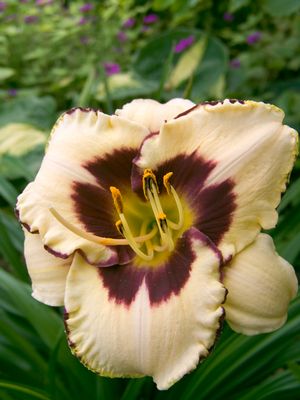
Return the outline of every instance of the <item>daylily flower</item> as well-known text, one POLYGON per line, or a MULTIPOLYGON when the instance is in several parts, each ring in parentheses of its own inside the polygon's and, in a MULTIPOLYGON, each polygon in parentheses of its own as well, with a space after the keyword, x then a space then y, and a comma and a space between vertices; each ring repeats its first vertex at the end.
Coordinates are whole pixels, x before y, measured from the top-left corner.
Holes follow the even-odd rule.
POLYGON ((159 389, 167 389, 208 355, 214 344, 226 310, 226 319, 233 330, 249 335, 273 331, 285 323, 288 304, 297 292, 297 282, 293 268, 276 253, 270 236, 260 233, 261 229, 270 229, 276 225, 278 204, 297 152, 297 135, 294 130, 282 124, 283 112, 272 105, 250 101, 225 100, 194 105, 190 100, 174 99, 165 104, 150 100, 135 100, 109 116, 97 110, 76 108, 66 112, 54 126, 44 160, 36 178, 18 198, 17 212, 25 230, 25 256, 32 283, 34 297, 45 304, 65 307, 66 330, 71 350, 87 367, 101 375, 113 377, 129 377, 152 376, 159 389))

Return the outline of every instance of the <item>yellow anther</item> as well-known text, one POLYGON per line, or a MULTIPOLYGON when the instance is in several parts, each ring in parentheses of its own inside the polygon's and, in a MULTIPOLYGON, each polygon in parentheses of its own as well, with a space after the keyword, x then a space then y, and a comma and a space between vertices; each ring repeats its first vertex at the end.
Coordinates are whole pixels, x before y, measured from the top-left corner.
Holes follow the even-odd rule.
POLYGON ((118 231, 122 236, 123 234, 123 226, 121 220, 118 220, 115 224, 116 227, 118 231))
POLYGON ((171 185, 169 181, 173 174, 173 172, 169 172, 163 176, 163 183, 165 187, 168 194, 170 195, 171 193, 171 185))
POLYGON ((157 216, 159 220, 166 220, 166 214, 162 212, 157 214, 159 215, 157 216))
POLYGON ((167 220, 166 215, 163 213, 158 213, 157 219, 158 217, 159 224, 161 228, 164 233, 167 233, 168 229, 167 220))
POLYGON ((142 180, 143 186, 143 190, 146 200, 149 200, 147 191, 150 190, 151 193, 153 189, 153 187, 152 189, 153 184, 156 189, 157 193, 159 193, 159 190, 155 174, 153 172, 151 169, 145 169, 144 172, 142 180))
POLYGON ((116 187, 112 186, 111 185, 110 189, 114 204, 115 207, 118 213, 118 214, 123 213, 123 204, 122 197, 120 191, 116 187))

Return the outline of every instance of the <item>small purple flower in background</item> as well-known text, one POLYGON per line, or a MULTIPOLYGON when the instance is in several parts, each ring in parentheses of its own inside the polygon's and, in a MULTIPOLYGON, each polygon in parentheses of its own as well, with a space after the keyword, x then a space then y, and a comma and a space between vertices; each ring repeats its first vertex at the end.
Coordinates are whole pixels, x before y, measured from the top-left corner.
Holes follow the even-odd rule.
POLYGON ((122 31, 119 31, 117 35, 117 40, 118 38, 119 42, 123 42, 127 41, 128 38, 127 37, 126 33, 122 31))
POLYGON ((35 15, 29 15, 24 17, 24 21, 26 24, 30 24, 34 23, 38 21, 38 17, 35 15))
POLYGON ((130 28, 134 26, 136 21, 134 18, 128 18, 128 19, 124 21, 123 25, 122 25, 124 29, 130 28))
POLYGON ((91 3, 87 3, 85 4, 78 9, 82 12, 87 12, 91 11, 94 7, 95 6, 91 3))
POLYGON ((149 31, 150 27, 145 25, 143 25, 141 29, 142 32, 146 32, 149 31))
POLYGON ((13 97, 15 97, 16 96, 18 92, 17 89, 13 88, 11 88, 7 90, 7 92, 8 96, 13 97))
POLYGON ((179 53, 183 51, 187 48, 191 46, 194 42, 195 39, 193 35, 192 35, 188 37, 180 40, 175 46, 174 51, 175 53, 179 53))
POLYGON ((234 20, 234 15, 228 12, 225 12, 223 15, 223 17, 224 21, 231 22, 234 20))
POLYGON ((236 58, 234 60, 233 58, 230 62, 230 66, 231 68, 236 69, 240 68, 241 64, 240 60, 236 58))
POLYGON ((261 32, 257 31, 253 33, 248 35, 246 40, 249 45, 252 45, 256 43, 261 40, 262 35, 261 32))
POLYGON ((0 1, 0 12, 4 11, 7 5, 5 2, 0 1))
POLYGON ((159 17, 155 14, 149 14, 145 16, 143 20, 144 24, 152 24, 156 22, 157 22, 158 18, 159 17))
POLYGON ((88 45, 90 41, 90 38, 87 36, 82 36, 81 38, 80 36, 80 41, 82 45, 88 45))
POLYGON ((84 25, 88 23, 89 21, 87 18, 83 17, 82 16, 78 22, 78 25, 84 25))
POLYGON ((104 63, 104 67, 105 71, 108 76, 116 74, 120 72, 121 70, 120 65, 116 63, 109 62, 105 62, 107 63, 104 63))

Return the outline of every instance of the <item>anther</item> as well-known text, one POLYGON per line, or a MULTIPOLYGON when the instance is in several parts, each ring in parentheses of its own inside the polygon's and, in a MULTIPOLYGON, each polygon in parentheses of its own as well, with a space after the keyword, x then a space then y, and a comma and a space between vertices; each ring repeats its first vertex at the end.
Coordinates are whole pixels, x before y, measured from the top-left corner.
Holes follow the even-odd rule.
POLYGON ((123 204, 122 197, 120 191, 116 187, 112 186, 111 185, 110 189, 114 204, 115 207, 118 213, 118 214, 123 213, 123 204))
POLYGON ((119 233, 123 236, 124 236, 124 231, 123 226, 121 220, 118 220, 115 224, 116 227, 119 233))
POLYGON ((171 185, 169 181, 173 174, 173 172, 169 172, 163 176, 163 183, 165 187, 168 194, 170 195, 171 193, 171 185))
POLYGON ((167 221, 166 216, 164 213, 159 213, 157 217, 158 217, 158 220, 161 228, 164 233, 167 233, 168 229, 167 221))
POLYGON ((144 172, 142 180, 143 184, 143 190, 146 200, 149 200, 148 195, 148 189, 152 194, 153 189, 152 187, 153 185, 156 189, 158 194, 159 192, 159 190, 155 174, 153 172, 151 169, 145 169, 144 172))

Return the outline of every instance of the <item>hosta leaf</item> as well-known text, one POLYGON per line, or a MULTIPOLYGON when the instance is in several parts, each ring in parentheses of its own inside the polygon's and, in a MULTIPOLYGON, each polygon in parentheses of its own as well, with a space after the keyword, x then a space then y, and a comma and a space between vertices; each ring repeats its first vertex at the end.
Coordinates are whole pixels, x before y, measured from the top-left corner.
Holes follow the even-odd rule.
POLYGON ((31 151, 34 148, 39 145, 45 145, 46 141, 46 135, 42 132, 31 126, 27 124, 13 123, 0 128, 0 156, 4 154, 9 154, 15 156, 20 156, 31 151))
POLYGON ((186 50, 180 58, 174 69, 172 70, 169 78, 165 84, 166 88, 175 88, 192 75, 194 74, 198 66, 201 61, 205 51, 207 41, 206 37, 202 37, 198 42, 193 45, 190 49, 186 50))

